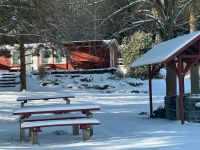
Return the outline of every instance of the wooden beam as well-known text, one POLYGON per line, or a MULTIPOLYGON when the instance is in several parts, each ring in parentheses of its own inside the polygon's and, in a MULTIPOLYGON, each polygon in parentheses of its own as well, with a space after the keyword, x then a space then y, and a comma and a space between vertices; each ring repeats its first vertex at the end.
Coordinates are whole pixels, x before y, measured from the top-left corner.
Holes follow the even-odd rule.
POLYGON ((198 58, 191 60, 191 62, 190 64, 189 62, 183 72, 183 76, 185 76, 188 71, 197 63, 199 59, 198 58))
POLYGON ((185 50, 193 44, 197 42, 199 42, 200 38, 200 35, 198 36, 189 42, 178 51, 172 55, 166 60, 163 62, 166 64, 170 63, 175 57, 179 56, 185 51, 187 51, 185 50))
POLYGON ((150 117, 153 117, 153 109, 152 96, 152 65, 150 65, 148 66, 149 80, 149 97, 150 111, 150 117))
POLYGON ((179 87, 179 109, 181 124, 184 124, 184 103, 183 105, 184 97, 184 83, 183 68, 183 62, 181 58, 179 56, 178 63, 178 71, 179 87))

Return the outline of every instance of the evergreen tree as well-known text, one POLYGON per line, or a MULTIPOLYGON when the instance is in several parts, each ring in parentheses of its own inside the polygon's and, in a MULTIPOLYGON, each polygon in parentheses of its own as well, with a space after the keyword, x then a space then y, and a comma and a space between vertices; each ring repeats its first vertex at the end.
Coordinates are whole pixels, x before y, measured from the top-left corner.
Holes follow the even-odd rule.
POLYGON ((45 11, 44 3, 46 3, 46 5, 50 3, 50 1, 46 0, 42 1, 30 0, 25 1, 15 0, 2 0, 0 5, 1 9, 0 9, 2 13, 1 14, 0 18, 2 18, 1 26, 0 30, 1 36, 1 41, 4 41, 0 44, 19 44, 20 58, 20 91, 26 89, 26 74, 25 49, 24 44, 39 41, 39 39, 43 39, 42 33, 45 31, 45 20, 46 22, 45 17, 48 15, 43 15, 45 11))
POLYGON ((122 43, 123 47, 122 52, 123 63, 128 70, 128 74, 129 74, 133 75, 137 77, 141 77, 143 76, 147 77, 148 72, 146 67, 144 67, 136 68, 132 70, 130 67, 130 66, 132 63, 134 61, 139 57, 144 54, 147 50, 151 49, 154 44, 154 42, 152 36, 154 36, 150 33, 147 33, 139 31, 137 32, 135 32, 132 36, 126 37, 123 39, 122 43))

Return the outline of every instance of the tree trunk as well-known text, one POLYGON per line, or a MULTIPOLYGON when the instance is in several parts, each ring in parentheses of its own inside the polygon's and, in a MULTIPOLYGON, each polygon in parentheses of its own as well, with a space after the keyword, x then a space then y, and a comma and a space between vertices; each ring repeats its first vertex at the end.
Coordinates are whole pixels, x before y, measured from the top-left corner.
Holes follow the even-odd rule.
POLYGON ((26 90, 26 69, 25 54, 25 50, 24 43, 22 42, 20 42, 20 48, 19 46, 20 54, 20 91, 26 90))
MULTIPOLYGON (((166 67, 166 96, 172 96, 177 94, 177 78, 175 73, 173 69, 169 67, 166 67)), ((174 23, 170 23, 172 21, 168 21, 170 22, 168 23, 166 23, 166 28, 165 26, 166 30, 163 32, 165 32, 164 35, 164 41, 174 38, 174 26, 172 24, 174 23)))
MULTIPOLYGON (((199 93, 200 91, 200 86, 199 82, 200 78, 199 70, 199 66, 195 66, 191 69, 190 73, 191 81, 191 93, 199 93)), ((197 11, 196 13, 197 9, 196 7, 197 3, 197 0, 193 0, 191 3, 190 7, 189 8, 190 15, 189 22, 190 29, 190 33, 197 31, 197 24, 196 20, 197 16, 197 11)))
MULTIPOLYGON (((154 8, 155 13, 154 15, 158 18, 164 23, 164 27, 160 27, 160 33, 162 40, 162 41, 166 41, 171 39, 174 38, 174 20, 177 8, 177 0, 170 0, 166 1, 168 0, 164 1, 164 4, 161 3, 161 1, 156 1, 154 2, 155 6, 154 8), (164 5, 165 7, 162 6, 164 5)), ((177 94, 176 75, 174 71, 169 67, 167 67, 166 70, 166 96, 172 96, 177 94)))

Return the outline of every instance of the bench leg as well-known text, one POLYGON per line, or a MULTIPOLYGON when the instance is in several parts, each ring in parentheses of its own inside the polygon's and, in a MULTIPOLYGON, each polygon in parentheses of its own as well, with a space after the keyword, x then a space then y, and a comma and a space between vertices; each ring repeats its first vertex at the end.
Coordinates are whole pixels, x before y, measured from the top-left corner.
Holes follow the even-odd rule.
POLYGON ((94 135, 93 134, 93 126, 90 126, 90 136, 94 135))
POLYGON ((25 130, 20 127, 20 141, 23 141, 25 138, 25 130))
POLYGON ((21 102, 21 108, 24 107, 24 102, 21 102))
MULTIPOLYGON (((90 112, 86 112, 86 118, 93 118, 93 114, 90 112)), ((93 134, 93 126, 90 126, 90 136, 94 135, 93 134)))
POLYGON ((91 140, 90 139, 90 127, 85 127, 87 128, 83 128, 83 141, 91 140))
POLYGON ((25 137, 25 129, 23 129, 22 130, 21 125, 24 121, 24 119, 22 118, 20 118, 20 132, 19 130, 20 134, 20 141, 23 141, 25 137))
POLYGON ((32 134, 32 144, 38 144, 38 132, 33 131, 32 134))
POLYGON ((66 102, 66 104, 70 104, 70 100, 67 98, 63 98, 66 102))
POLYGON ((73 135, 79 135, 79 125, 74 125, 72 126, 73 130, 73 135))
POLYGON ((32 136, 33 128, 29 128, 29 136, 31 139, 32 136))

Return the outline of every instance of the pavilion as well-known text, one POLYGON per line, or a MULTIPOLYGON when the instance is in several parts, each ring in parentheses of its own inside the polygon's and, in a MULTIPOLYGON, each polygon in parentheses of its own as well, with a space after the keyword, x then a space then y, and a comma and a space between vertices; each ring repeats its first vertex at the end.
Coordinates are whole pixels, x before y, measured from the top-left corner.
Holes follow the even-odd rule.
POLYGON ((144 66, 148 66, 149 74, 149 89, 150 111, 150 115, 154 114, 153 113, 152 94, 152 80, 155 75, 164 65, 172 68, 178 78, 179 90, 179 109, 181 124, 184 124, 184 78, 186 74, 193 66, 198 65, 199 67, 200 61, 200 31, 196 31, 198 32, 193 32, 193 33, 182 36, 163 42, 155 46, 150 50, 131 64, 132 68, 144 66))

